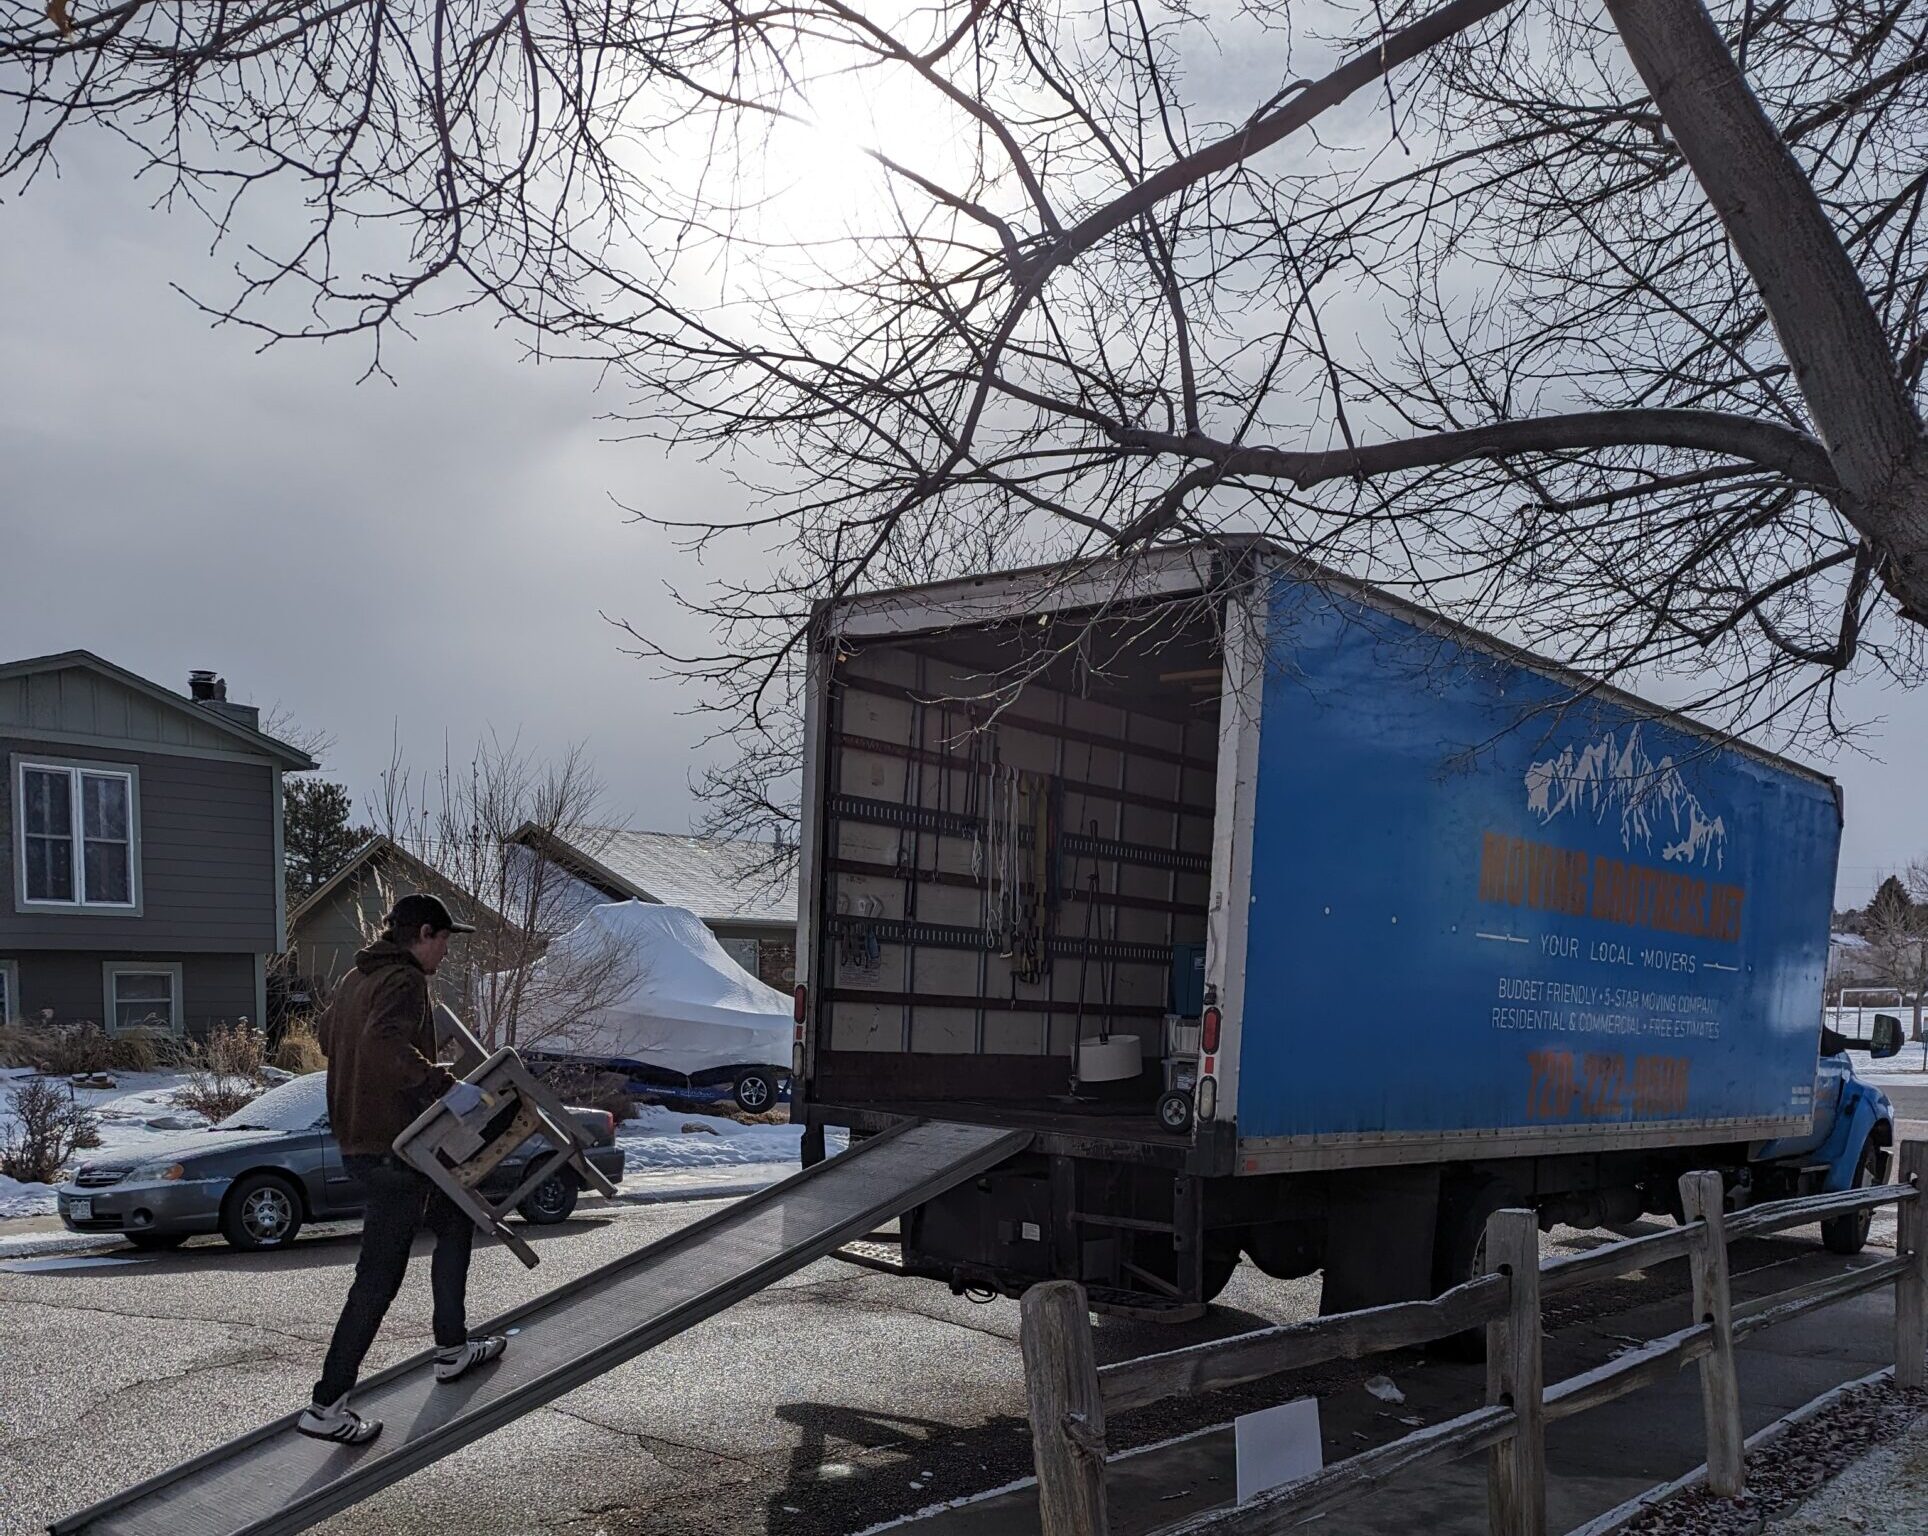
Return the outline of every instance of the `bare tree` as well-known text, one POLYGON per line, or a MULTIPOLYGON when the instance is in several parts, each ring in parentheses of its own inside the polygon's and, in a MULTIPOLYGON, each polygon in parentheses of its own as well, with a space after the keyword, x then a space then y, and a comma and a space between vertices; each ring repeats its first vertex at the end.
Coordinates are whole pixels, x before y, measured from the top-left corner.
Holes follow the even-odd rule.
MULTIPOLYGON (((579 744, 547 761, 511 741, 490 736, 479 743, 468 762, 422 774, 406 766, 398 746, 382 779, 382 800, 375 810, 378 829, 434 873, 438 894, 451 895, 478 932, 457 941, 438 979, 438 994, 487 1045, 568 1052, 587 1015, 622 996, 644 979, 638 958, 617 944, 591 941, 555 946, 602 898, 551 861, 535 857, 512 839, 519 832, 561 839, 592 853, 608 834, 600 814, 604 791, 579 744)), ((409 884, 406 873, 391 869, 382 874, 384 911, 409 884)))
POLYGON ((1715 0, 1463 0, 1199 9, 1104 0, 952 0, 932 6, 583 4, 580 0, 248 0, 167 7, 14 0, 0 31, 0 91, 18 117, 0 172, 30 182, 78 125, 96 123, 137 143, 170 198, 198 202, 226 237, 244 204, 297 189, 310 216, 297 236, 248 242, 239 287, 209 308, 278 338, 361 335, 373 343, 430 306, 482 305, 523 324, 535 350, 589 357, 635 385, 634 431, 726 455, 757 496, 742 519, 655 515, 703 545, 732 529, 777 555, 769 576, 716 587, 696 605, 723 629, 715 654, 669 659, 714 686, 749 765, 726 782, 738 824, 785 817, 797 654, 809 598, 1035 556, 1076 558, 1245 529, 1611 676, 1639 668, 1690 672, 1692 703, 1747 723, 1835 729, 1834 681, 1857 668, 1918 677, 1928 608, 1928 456, 1918 412, 1928 345, 1921 209, 1928 192, 1928 23, 1903 0, 1715 0))

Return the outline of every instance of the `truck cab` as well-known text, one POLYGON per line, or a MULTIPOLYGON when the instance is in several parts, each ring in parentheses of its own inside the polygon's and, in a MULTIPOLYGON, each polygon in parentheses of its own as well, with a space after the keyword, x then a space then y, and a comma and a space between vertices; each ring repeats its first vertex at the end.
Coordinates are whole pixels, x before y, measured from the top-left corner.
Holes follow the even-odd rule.
MULTIPOLYGON (((1898 1055, 1903 1039, 1900 1021, 1895 1015, 1877 1014, 1870 1039, 1853 1039, 1824 1025, 1816 1071, 1813 1127, 1803 1134, 1767 1141, 1756 1148, 1746 1177, 1749 1200, 1775 1199, 1878 1185, 1886 1181, 1894 1137, 1894 1112, 1891 1102, 1878 1086, 1857 1077, 1850 1052, 1863 1049, 1876 1061, 1898 1055)), ((1865 1245, 1872 1212, 1860 1212, 1824 1223, 1824 1240, 1833 1251, 1852 1254, 1865 1245)))

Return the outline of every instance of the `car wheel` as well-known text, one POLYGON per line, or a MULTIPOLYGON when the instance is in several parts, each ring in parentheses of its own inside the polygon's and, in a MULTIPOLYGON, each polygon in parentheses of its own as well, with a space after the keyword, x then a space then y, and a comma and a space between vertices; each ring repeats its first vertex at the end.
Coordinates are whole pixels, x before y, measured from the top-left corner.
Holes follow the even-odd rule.
MULTIPOLYGON (((1828 1251, 1841 1255, 1850 1256, 1859 1253, 1866 1245, 1873 1221, 1873 1208, 1868 1208, 1822 1221, 1821 1228, 1823 1242, 1828 1251)), ((1873 1187, 1876 1181, 1877 1150, 1871 1137, 1865 1142, 1851 1187, 1858 1190, 1873 1187)))
POLYGON ((525 1198, 517 1208, 524 1220, 537 1225, 557 1224, 565 1220, 574 1212, 579 1196, 579 1187, 574 1179, 566 1174, 558 1173, 548 1178, 525 1198))
POLYGON ((138 1249, 152 1251, 170 1250, 181 1246, 186 1240, 187 1234, 175 1234, 144 1232, 122 1233, 128 1243, 138 1249))
POLYGON ((283 1177, 270 1173, 254 1173, 236 1182, 225 1200, 222 1213, 222 1231, 230 1245, 245 1252, 283 1248, 293 1241, 303 1221, 300 1193, 283 1177))
POLYGON ((777 1085, 774 1075, 764 1070, 744 1072, 736 1080, 733 1092, 738 1107, 747 1113, 761 1113, 772 1107, 777 1097, 777 1085))

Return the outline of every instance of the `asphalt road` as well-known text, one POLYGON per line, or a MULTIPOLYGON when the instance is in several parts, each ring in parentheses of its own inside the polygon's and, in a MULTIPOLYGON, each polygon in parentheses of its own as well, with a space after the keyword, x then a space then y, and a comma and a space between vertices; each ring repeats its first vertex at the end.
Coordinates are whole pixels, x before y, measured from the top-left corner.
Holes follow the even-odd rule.
MULTIPOLYGON (((976 1304, 942 1289, 826 1260, 325 1524, 328 1533, 699 1535, 836 1536, 1028 1474, 1015 1303, 976 1304)), ((356 1252, 353 1236, 314 1236, 281 1255, 240 1255, 201 1241, 176 1254, 96 1267, 0 1268, 0 1530, 15 1536, 281 1413, 306 1398, 356 1252)), ((499 1248, 479 1248, 471 1292, 478 1320, 672 1230, 709 1206, 606 1208, 535 1235, 544 1263, 529 1273, 499 1248)), ((1315 1312, 1317 1282, 1274 1283, 1246 1265, 1206 1321, 1179 1327, 1103 1320, 1097 1334, 1102 1359, 1118 1359, 1315 1312)), ((1292 1395, 1354 1387, 1386 1363, 1339 1363, 1316 1372, 1138 1414, 1111 1426, 1114 1449, 1153 1442, 1292 1395)), ((1549 1330, 1583 1326, 1681 1290, 1683 1276, 1660 1271, 1565 1298, 1548 1313, 1549 1330)), ((420 1348, 428 1331, 427 1264, 418 1262, 371 1359, 371 1369, 420 1348)), ((1737 1247, 1736 1267, 1774 1270, 1776 1287, 1826 1263, 1812 1234, 1737 1247)), ((1605 1238, 1560 1232, 1549 1247, 1584 1248, 1605 1238)))

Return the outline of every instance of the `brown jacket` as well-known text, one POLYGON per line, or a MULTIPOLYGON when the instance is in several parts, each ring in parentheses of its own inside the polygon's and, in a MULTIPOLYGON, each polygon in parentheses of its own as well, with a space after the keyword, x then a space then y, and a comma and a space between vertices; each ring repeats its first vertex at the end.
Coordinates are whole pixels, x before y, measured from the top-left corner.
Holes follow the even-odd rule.
POLYGON ((455 1080, 451 1072, 435 1061, 436 1044, 428 977, 407 947, 380 940, 357 955, 354 968, 339 985, 319 1024, 319 1040, 329 1063, 327 1097, 331 1126, 344 1155, 386 1155, 396 1137, 455 1080))

